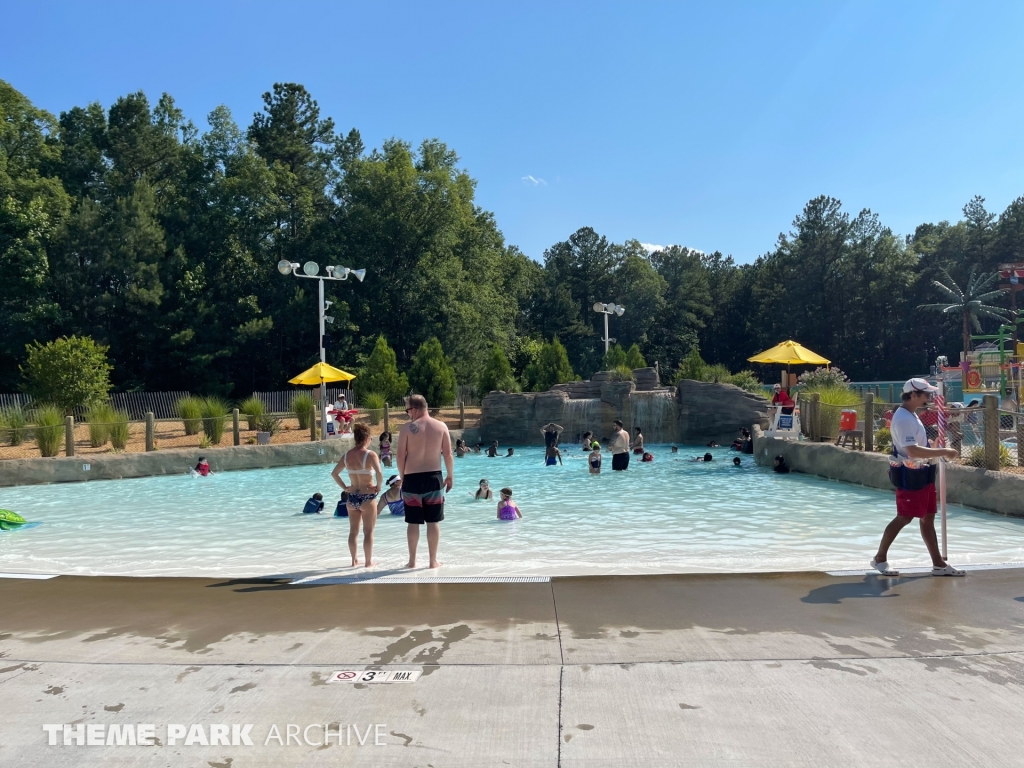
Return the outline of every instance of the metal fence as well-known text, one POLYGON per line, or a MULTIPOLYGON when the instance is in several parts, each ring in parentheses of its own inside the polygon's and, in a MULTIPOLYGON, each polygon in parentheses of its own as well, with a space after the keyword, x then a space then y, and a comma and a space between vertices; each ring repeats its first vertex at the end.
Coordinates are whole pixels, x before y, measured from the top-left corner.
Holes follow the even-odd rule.
MULTIPOLYGON (((960 456, 959 463, 993 470, 1024 467, 1024 454, 1018 450, 1019 443, 1024 440, 1024 414, 997 409, 995 397, 988 397, 980 408, 948 408, 946 412, 946 445, 957 450, 960 456)), ((797 399, 802 437, 812 441, 838 441, 841 433, 840 426, 843 411, 855 411, 857 418, 852 435, 854 445, 862 449, 888 453, 893 448, 889 430, 891 419, 901 403, 877 401, 869 391, 864 400, 850 405, 832 405, 824 403, 813 393, 799 395, 797 399)), ((938 437, 939 413, 932 405, 917 412, 924 426, 929 439, 933 441, 938 437)))

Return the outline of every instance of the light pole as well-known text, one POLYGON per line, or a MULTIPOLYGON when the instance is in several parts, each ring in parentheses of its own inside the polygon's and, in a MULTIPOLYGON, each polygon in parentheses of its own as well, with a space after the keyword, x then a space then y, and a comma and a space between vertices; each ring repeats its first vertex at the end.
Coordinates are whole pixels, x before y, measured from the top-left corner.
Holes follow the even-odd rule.
MULTIPOLYGON (((361 282, 365 279, 366 269, 353 270, 342 266, 326 266, 326 276, 319 276, 319 265, 312 261, 308 261, 300 267, 298 263, 281 260, 277 266, 280 274, 317 280, 319 285, 318 315, 319 319, 319 354, 321 363, 326 363, 325 349, 323 341, 325 333, 325 323, 333 323, 334 317, 326 315, 326 311, 333 302, 326 301, 324 293, 324 280, 345 281, 351 274, 361 282)), ((320 394, 321 408, 321 440, 325 434, 326 422, 326 391, 325 382, 321 380, 320 394)))
POLYGON ((626 309, 622 306, 611 303, 606 304, 598 302, 593 305, 593 311, 604 315, 604 336, 605 354, 608 354, 610 342, 615 340, 609 337, 609 315, 614 314, 620 318, 624 313, 626 309))

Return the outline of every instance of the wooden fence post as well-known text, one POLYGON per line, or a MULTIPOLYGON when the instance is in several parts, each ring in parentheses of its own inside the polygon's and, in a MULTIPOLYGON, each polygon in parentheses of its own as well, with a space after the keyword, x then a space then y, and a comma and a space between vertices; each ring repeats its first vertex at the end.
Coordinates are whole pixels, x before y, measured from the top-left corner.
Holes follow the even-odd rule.
POLYGON ((233 432, 233 444, 236 446, 240 445, 239 413, 239 408, 232 408, 233 432))
POLYGON ((995 395, 984 395, 983 402, 984 444, 985 468, 994 471, 999 469, 999 456, 1000 450, 998 400, 995 395))
POLYGON ((317 410, 316 406, 311 406, 310 415, 311 413, 310 422, 310 441, 316 441, 317 437, 317 410))
POLYGON ((867 392, 864 397, 864 413, 863 436, 863 447, 866 452, 873 452, 874 448, 873 444, 874 426, 874 394, 867 392))
POLYGON ((386 401, 384 407, 384 431, 390 433, 390 420, 389 405, 386 401))
POLYGON ((461 398, 459 401, 459 429, 465 429, 465 415, 464 402, 461 398))
POLYGON ((147 452, 151 452, 155 450, 155 417, 153 411, 147 411, 145 419, 145 449, 147 452))
POLYGON ((816 392, 810 394, 811 402, 811 419, 809 431, 810 433, 810 438, 812 442, 819 442, 821 438, 820 411, 820 394, 816 392))
POLYGON ((1024 467, 1024 449, 1022 449, 1022 445, 1024 445, 1024 413, 1018 412, 1015 417, 1016 421, 1017 455, 1017 462, 1018 466, 1024 467))
POLYGON ((74 420, 74 416, 66 416, 65 421, 65 456, 75 456, 74 420))

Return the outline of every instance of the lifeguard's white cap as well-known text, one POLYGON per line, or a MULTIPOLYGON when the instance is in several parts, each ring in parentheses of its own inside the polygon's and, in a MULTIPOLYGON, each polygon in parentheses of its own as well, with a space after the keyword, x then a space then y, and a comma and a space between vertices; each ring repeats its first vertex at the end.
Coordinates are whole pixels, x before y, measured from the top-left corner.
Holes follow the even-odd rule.
POLYGON ((915 377, 905 382, 902 391, 905 393, 910 393, 915 391, 920 392, 938 392, 937 388, 924 379, 915 377))

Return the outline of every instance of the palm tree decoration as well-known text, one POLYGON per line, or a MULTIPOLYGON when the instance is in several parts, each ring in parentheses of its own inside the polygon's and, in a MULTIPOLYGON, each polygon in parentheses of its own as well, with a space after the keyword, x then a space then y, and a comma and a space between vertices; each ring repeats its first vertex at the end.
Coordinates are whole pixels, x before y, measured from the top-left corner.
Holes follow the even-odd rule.
POLYGON ((964 289, 959 286, 945 269, 941 269, 945 282, 937 280, 932 281, 935 288, 947 297, 948 303, 919 305, 919 309, 940 311, 948 315, 960 315, 962 322, 962 335, 964 360, 970 350, 970 332, 972 328, 979 334, 982 330, 978 317, 985 317, 1006 321, 1012 318, 1009 310, 985 303, 1004 293, 1001 289, 989 290, 998 278, 997 272, 977 274, 977 265, 972 265, 964 289))

